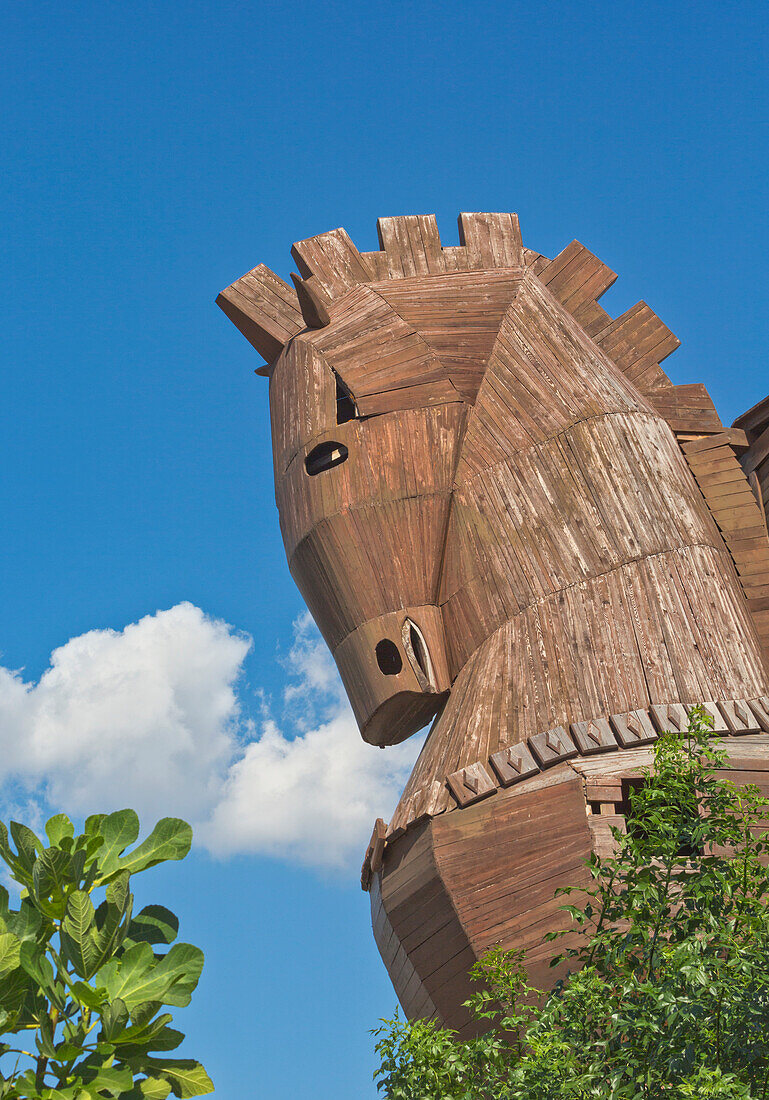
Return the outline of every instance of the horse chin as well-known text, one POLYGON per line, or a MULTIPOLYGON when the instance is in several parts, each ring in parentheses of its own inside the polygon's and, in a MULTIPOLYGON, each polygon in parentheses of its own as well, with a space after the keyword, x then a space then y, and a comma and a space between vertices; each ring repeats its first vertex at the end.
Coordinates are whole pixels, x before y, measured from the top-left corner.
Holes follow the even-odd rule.
POLYGON ((367 743, 381 747, 398 744, 423 729, 436 715, 447 698, 448 692, 434 693, 411 692, 405 691, 392 696, 377 709, 361 729, 361 735, 367 743))

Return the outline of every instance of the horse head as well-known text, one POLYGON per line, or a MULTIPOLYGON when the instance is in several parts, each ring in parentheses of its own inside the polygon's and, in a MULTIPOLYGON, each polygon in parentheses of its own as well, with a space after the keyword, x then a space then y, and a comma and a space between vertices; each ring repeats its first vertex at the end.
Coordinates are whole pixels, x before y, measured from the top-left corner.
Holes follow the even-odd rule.
POLYGON ((612 842, 610 825, 622 811, 626 782, 652 759, 648 746, 663 728, 685 729, 689 704, 706 703, 717 734, 769 732, 769 546, 761 495, 769 490, 769 398, 726 430, 702 385, 674 386, 659 364, 679 342, 643 301, 613 320, 597 301, 616 276, 578 241, 551 260, 523 246, 515 214, 460 216, 460 245, 442 247, 433 217, 381 219, 379 251, 360 253, 342 229, 294 245, 294 288, 260 266, 223 291, 219 304, 268 362, 277 504, 290 569, 335 658, 365 741, 384 746, 401 741, 437 717, 388 827, 378 821, 364 864, 363 886, 370 889, 374 934, 405 1011, 467 1029, 468 966, 495 943, 532 949, 527 964, 534 981, 551 981, 545 932, 562 926, 553 884, 585 886, 587 856, 612 842))
POLYGON ((289 567, 334 657, 365 741, 382 746, 399 742, 424 727, 475 668, 496 707, 478 708, 469 689, 447 706, 442 723, 464 723, 463 752, 452 747, 439 766, 417 780, 427 792, 451 765, 560 724, 650 704, 676 690, 713 697, 722 689, 748 694, 762 688, 764 672, 755 632, 718 532, 674 434, 722 427, 703 387, 674 387, 658 364, 679 342, 643 302, 613 321, 596 300, 615 280, 614 272, 576 241, 552 261, 523 246, 515 214, 461 215, 459 246, 442 247, 432 217, 381 219, 379 252, 360 253, 342 229, 296 244, 292 251, 300 271, 292 289, 265 268, 255 268, 220 295, 221 306, 268 361, 276 495, 289 567), (709 597, 698 582, 705 570, 720 590, 727 630, 748 653, 739 676, 710 637, 709 597), (660 609, 677 599, 681 609, 680 654, 666 639, 660 609), (476 730, 479 709, 499 725, 499 734, 476 730), (668 666, 650 651, 660 643, 668 666))

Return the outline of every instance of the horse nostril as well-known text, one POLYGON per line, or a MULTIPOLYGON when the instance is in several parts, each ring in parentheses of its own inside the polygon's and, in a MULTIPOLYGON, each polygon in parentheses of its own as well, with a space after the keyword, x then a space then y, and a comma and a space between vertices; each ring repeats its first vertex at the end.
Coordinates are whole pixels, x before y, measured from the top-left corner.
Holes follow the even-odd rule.
POLYGON ((311 476, 315 476, 320 473, 343 463, 348 458, 348 449, 344 444, 334 441, 327 441, 316 446, 305 458, 305 465, 307 473, 311 476))
POLYGON ((377 661, 381 672, 386 675, 396 675, 402 671, 402 658, 396 645, 389 639, 382 639, 376 645, 375 650, 377 661))

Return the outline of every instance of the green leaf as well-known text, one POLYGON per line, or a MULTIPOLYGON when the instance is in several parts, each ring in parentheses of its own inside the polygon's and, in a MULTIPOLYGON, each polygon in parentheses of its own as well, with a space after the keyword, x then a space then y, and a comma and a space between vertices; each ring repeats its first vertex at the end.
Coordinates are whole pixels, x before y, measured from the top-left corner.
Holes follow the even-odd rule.
POLYGON ((74 838, 74 826, 66 814, 61 813, 50 818, 47 822, 45 828, 50 846, 55 848, 60 846, 63 838, 74 838))
POLYGON ((88 1071, 82 1072, 81 1076, 88 1087, 89 1091, 107 1092, 109 1095, 116 1096, 131 1089, 133 1084, 133 1075, 130 1069, 126 1067, 121 1068, 111 1067, 100 1067, 92 1073, 88 1071))
POLYGON ((36 1037, 36 1044, 39 1051, 43 1056, 49 1059, 56 1059, 56 1051, 54 1045, 54 1033, 51 1019, 47 1012, 43 1012, 40 1017, 38 1031, 36 1037))
POLYGON ((11 835, 17 847, 19 861, 27 873, 31 873, 38 853, 43 851, 43 845, 33 831, 23 824, 13 821, 10 824, 11 835))
POLYGON ((171 1085, 169 1081, 161 1077, 148 1077, 139 1082, 139 1089, 142 1096, 149 1100, 166 1100, 171 1090, 171 1085))
POLYGON ((107 959, 111 957, 124 941, 131 919, 133 896, 128 887, 130 876, 127 872, 118 872, 107 887, 106 900, 99 907, 96 913, 96 941, 98 948, 98 958, 95 969, 102 965, 107 959))
POLYGON ((139 943, 125 951, 116 968, 108 964, 101 972, 111 1000, 119 996, 130 1009, 146 1001, 160 1001, 170 1005, 182 1007, 188 1004, 199 979, 205 957, 200 949, 188 944, 175 944, 162 959, 156 960, 149 944, 139 943))
POLYGON ((38 902, 51 898, 58 900, 63 899, 67 887, 72 884, 73 880, 71 872, 71 859, 67 852, 60 849, 52 848, 44 850, 34 863, 32 879, 32 890, 38 902))
POLYGON ((169 910, 159 905, 148 905, 132 918, 127 937, 134 942, 145 942, 151 944, 172 944, 178 933, 179 923, 178 918, 169 910))
POLYGON ((21 941, 36 940, 40 933, 42 925, 41 914, 30 898, 23 898, 18 911, 10 913, 6 921, 8 930, 13 932, 21 941))
POLYGON ((32 980, 21 966, 0 980, 0 1004, 7 1011, 11 1013, 17 1012, 21 1009, 32 986, 32 980))
POLYGON ((99 836, 102 832, 103 824, 106 819, 107 815, 103 813, 99 813, 90 815, 86 818, 84 829, 85 834, 89 836, 99 836))
POLYGON ((156 825, 152 832, 136 849, 120 858, 119 866, 133 874, 168 860, 181 860, 189 853, 192 840, 192 830, 189 824, 179 818, 163 818, 156 825))
POLYGON ((30 941, 23 941, 20 948, 20 966, 37 984, 50 999, 54 992, 54 973, 51 963, 44 953, 44 948, 30 941))
POLYGON ((73 965, 78 976, 87 980, 97 968, 98 951, 95 939, 95 912, 90 896, 82 891, 74 891, 68 898, 65 916, 61 928, 61 939, 66 955, 73 965))
POLYGON ((71 990, 72 994, 80 1003, 93 1010, 98 1010, 107 997, 106 990, 102 989, 96 989, 82 981, 77 981, 72 984, 71 990))
MULTIPOLYGON (((136 1047, 138 1054, 143 1047, 145 1053, 150 1050, 171 1050, 176 1048, 184 1038, 183 1033, 167 1026, 173 1019, 172 1014, 165 1013, 160 1016, 143 1024, 139 1023, 133 1024, 119 1035, 113 1039, 116 1045, 136 1047)), ((123 1053, 123 1057, 130 1058, 130 1053, 123 1053)))
POLYGON ((164 1076, 170 1083, 173 1094, 183 1100, 212 1092, 214 1088, 213 1083, 201 1064, 193 1060, 179 1059, 148 1059, 147 1065, 157 1074, 164 1076))
POLYGON ((15 934, 8 932, 0 933, 0 979, 5 977, 20 966, 20 952, 21 942, 15 934))
POLYGON ((104 842, 96 854, 99 871, 99 877, 102 882, 119 869, 119 859, 124 849, 138 838, 140 826, 137 814, 132 809, 125 809, 112 813, 104 818, 100 826, 104 842))
POLYGON ((119 998, 115 998, 112 1002, 104 1006, 101 1011, 101 1016, 105 1040, 112 1043, 126 1028, 129 1018, 128 1010, 124 1002, 119 998))

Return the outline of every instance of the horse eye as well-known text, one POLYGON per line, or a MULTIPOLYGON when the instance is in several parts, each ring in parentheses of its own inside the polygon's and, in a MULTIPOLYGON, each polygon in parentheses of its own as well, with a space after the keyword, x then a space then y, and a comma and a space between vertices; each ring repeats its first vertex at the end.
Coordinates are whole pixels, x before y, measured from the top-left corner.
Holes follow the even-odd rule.
POLYGON ((346 461, 348 454, 348 449, 344 444, 334 441, 328 441, 318 445, 306 456, 305 463, 306 470, 309 475, 313 476, 337 466, 346 461))

